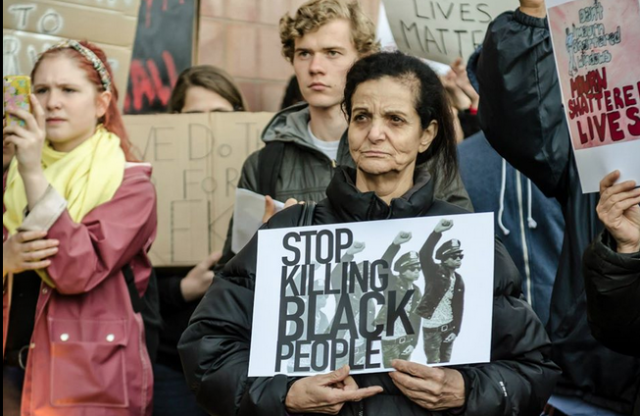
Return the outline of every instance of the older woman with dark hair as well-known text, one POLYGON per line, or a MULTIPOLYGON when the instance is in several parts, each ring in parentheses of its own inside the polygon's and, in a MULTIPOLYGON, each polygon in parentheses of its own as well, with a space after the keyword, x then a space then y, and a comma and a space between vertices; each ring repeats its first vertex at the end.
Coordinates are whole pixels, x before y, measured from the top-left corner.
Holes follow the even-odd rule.
MULTIPOLYGON (((376 415, 424 416, 437 414, 492 415, 539 415, 554 386, 560 370, 549 360, 549 341, 540 322, 521 296, 518 272, 501 243, 496 242, 492 361, 485 364, 459 366, 455 368, 432 368, 403 361, 394 361, 395 373, 351 376, 347 367, 327 375, 296 379, 279 376, 268 378, 247 378, 257 257, 257 236, 224 270, 216 279, 194 315, 179 347, 188 380, 200 403, 209 413, 224 416, 267 416, 293 414, 376 415)), ((434 198, 434 183, 431 173, 420 166, 432 159, 439 160, 440 174, 450 179, 456 171, 455 140, 451 114, 442 85, 434 72, 418 60, 399 53, 381 53, 364 58, 355 64, 347 78, 344 107, 349 123, 348 139, 356 169, 340 168, 327 190, 328 198, 317 205, 312 221, 314 225, 462 214, 464 210, 434 198)), ((265 228, 296 227, 305 209, 295 206, 275 216, 265 228)))

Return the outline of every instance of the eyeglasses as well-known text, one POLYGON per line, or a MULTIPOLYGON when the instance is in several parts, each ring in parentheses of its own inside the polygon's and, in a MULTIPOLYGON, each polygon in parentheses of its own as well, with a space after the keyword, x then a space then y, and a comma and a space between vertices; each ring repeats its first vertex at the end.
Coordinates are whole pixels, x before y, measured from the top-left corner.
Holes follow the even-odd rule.
POLYGON ((462 254, 457 254, 450 256, 449 259, 457 260, 461 260, 464 259, 464 255, 462 254))
POLYGON ((405 271, 409 271, 413 272, 420 271, 422 270, 421 266, 412 266, 405 268, 405 271))

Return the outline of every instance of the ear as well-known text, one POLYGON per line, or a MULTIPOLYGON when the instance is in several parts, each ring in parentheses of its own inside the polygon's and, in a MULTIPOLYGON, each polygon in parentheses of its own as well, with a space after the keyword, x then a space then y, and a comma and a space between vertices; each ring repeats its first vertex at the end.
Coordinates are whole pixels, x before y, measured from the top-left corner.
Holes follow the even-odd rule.
POLYGON ((423 153, 428 150, 438 133, 438 128, 439 128, 437 120, 432 120, 428 127, 423 131, 420 141, 419 153, 423 153))
POLYGON ((103 118, 106 114, 109 108, 111 101, 113 97, 111 91, 105 91, 98 94, 96 98, 96 118, 99 119, 103 118))

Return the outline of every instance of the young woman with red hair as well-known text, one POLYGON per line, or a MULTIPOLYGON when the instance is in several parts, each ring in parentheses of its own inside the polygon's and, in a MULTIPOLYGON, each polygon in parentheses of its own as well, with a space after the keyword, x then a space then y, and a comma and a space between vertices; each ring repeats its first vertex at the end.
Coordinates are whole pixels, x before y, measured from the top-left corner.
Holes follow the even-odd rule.
POLYGON ((24 125, 11 125, 4 128, 3 141, 16 149, 15 158, 4 177, 3 256, 3 415, 94 416, 150 416, 153 380, 142 318, 133 310, 132 296, 142 296, 147 289, 151 270, 146 254, 156 234, 156 195, 150 180, 151 167, 135 162, 117 105, 118 93, 104 52, 90 43, 70 41, 50 49, 40 57, 33 70, 32 113, 10 108, 8 113, 24 121, 24 125), (133 277, 128 284, 125 275, 133 277))

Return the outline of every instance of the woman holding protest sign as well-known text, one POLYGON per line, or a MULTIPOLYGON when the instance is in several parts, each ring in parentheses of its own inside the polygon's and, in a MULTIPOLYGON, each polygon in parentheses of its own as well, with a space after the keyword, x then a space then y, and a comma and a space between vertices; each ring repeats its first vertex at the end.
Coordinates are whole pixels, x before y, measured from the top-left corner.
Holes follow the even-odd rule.
POLYGON ((3 343, 4 349, 3 394, 10 379, 12 389, 22 392, 22 405, 3 403, 3 414, 85 416, 111 416, 150 415, 153 383, 150 359, 146 349, 144 324, 136 305, 147 289, 151 272, 147 252, 156 235, 156 196, 150 177, 150 167, 135 162, 117 105, 118 92, 105 53, 93 44, 69 41, 53 47, 40 56, 33 70, 32 113, 9 107, 9 115, 24 121, 24 125, 10 125, 4 129, 4 140, 16 147, 15 158, 4 180, 3 251, 3 343))
MULTIPOLYGON (((403 361, 394 361, 395 373, 349 377, 348 367, 326 375, 297 379, 282 377, 247 379, 257 256, 257 237, 231 262, 212 286, 194 315, 179 347, 189 383, 197 394, 200 404, 212 414, 222 415, 339 414, 424 416, 444 411, 470 415, 539 415, 560 372, 548 357, 549 341, 540 322, 521 296, 518 272, 502 245, 497 241, 495 274, 492 363, 437 369, 403 361)), ((464 210, 435 199, 432 176, 420 166, 432 158, 440 159, 443 177, 451 178, 456 171, 455 137, 451 114, 444 90, 435 73, 417 59, 398 53, 368 56, 356 63, 349 73, 346 86, 344 108, 349 120, 349 146, 358 169, 343 168, 337 172, 327 191, 328 199, 318 204, 311 221, 314 225, 462 214, 464 210)), ((276 215, 265 228, 296 227, 306 209, 297 205, 276 215)))

